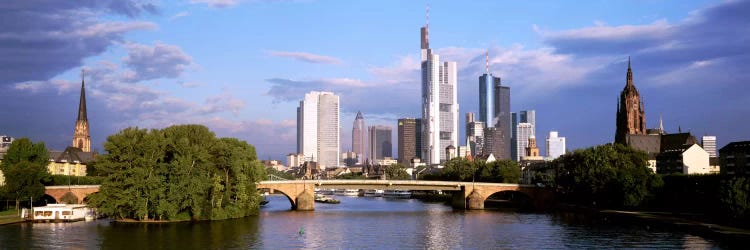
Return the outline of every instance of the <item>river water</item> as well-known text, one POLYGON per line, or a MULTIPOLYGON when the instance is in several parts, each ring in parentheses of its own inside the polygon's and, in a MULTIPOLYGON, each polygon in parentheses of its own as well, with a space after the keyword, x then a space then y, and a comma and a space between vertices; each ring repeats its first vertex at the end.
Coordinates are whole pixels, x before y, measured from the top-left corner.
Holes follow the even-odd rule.
POLYGON ((672 229, 587 218, 579 215, 519 213, 503 211, 455 211, 448 206, 438 203, 426 203, 416 200, 398 200, 364 197, 335 197, 341 200, 341 204, 326 204, 316 203, 316 210, 307 212, 291 211, 287 198, 280 196, 268 196, 269 204, 262 208, 259 216, 230 220, 210 222, 155 224, 114 224, 107 220, 98 220, 93 222, 18 224, 0 226, 0 249, 56 248, 61 249, 228 249, 416 249, 526 249, 657 248, 689 248, 693 249, 728 248, 725 243, 672 229))

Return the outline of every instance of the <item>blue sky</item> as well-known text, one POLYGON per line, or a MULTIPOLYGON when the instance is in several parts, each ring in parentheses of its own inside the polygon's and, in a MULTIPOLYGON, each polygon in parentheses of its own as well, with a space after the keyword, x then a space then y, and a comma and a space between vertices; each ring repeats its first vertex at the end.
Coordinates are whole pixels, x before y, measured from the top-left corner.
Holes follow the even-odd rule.
POLYGON ((614 138, 616 98, 624 86, 628 55, 632 57, 635 83, 645 101, 647 127, 657 127, 660 114, 668 131, 687 130, 696 135, 717 135, 719 147, 733 141, 750 139, 747 123, 750 116, 748 91, 750 54, 750 2, 746 1, 529 1, 256 1, 227 0, 169 1, 31 1, 0 2, 0 97, 5 101, 0 113, 0 134, 46 142, 49 148, 61 150, 71 142, 76 115, 81 68, 85 68, 93 148, 101 151, 107 136, 127 127, 159 128, 175 124, 194 123, 208 125, 219 136, 239 137, 255 145, 262 159, 279 159, 295 150, 296 107, 303 94, 312 90, 333 91, 341 96, 342 151, 350 150, 352 122, 357 111, 363 111, 367 125, 395 125, 396 118, 419 117, 419 29, 425 22, 425 6, 430 5, 430 43, 444 59, 459 63, 459 98, 461 117, 467 112, 477 112, 478 76, 484 72, 484 52, 490 50, 490 71, 503 78, 503 84, 511 87, 511 111, 537 110, 537 138, 542 138, 552 129, 567 137, 569 150, 611 142, 614 138))

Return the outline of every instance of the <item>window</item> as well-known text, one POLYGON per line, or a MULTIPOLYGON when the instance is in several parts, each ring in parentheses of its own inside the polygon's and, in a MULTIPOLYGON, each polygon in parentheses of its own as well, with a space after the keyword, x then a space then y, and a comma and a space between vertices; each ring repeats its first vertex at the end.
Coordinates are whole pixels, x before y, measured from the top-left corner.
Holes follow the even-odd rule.
POLYGON ((62 215, 72 215, 72 211, 62 211, 62 215))

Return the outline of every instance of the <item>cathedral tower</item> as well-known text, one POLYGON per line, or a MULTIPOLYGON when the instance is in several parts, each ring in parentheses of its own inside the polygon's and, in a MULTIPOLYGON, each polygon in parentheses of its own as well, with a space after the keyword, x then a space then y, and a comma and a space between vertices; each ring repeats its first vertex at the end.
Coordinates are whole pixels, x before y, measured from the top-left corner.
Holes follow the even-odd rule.
POLYGON ((626 134, 646 134, 645 116, 643 102, 636 88, 633 83, 633 77, 630 62, 630 58, 628 58, 628 66, 626 80, 626 84, 619 97, 617 110, 615 144, 616 143, 626 144, 626 134))
POLYGON ((91 152, 90 142, 89 127, 86 108, 84 74, 83 69, 81 74, 82 78, 82 82, 79 105, 78 117, 76 122, 72 146, 80 149, 84 152, 91 152))

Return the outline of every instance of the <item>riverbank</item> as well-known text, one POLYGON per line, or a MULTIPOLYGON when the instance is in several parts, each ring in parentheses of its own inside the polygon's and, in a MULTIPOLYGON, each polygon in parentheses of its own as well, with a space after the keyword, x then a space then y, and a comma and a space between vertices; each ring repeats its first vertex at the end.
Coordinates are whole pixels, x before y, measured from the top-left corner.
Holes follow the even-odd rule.
POLYGON ((17 211, 13 210, 6 210, 8 211, 4 211, 0 212, 0 225, 12 224, 17 223, 24 222, 25 220, 19 216, 17 211))
POLYGON ((724 240, 748 242, 750 239, 750 230, 741 228, 734 227, 693 219, 682 218, 672 214, 663 212, 639 211, 612 210, 610 209, 599 209, 567 204, 557 204, 555 211, 592 213, 604 217, 605 219, 610 218, 616 220, 635 220, 648 226, 650 222, 655 226, 659 226, 668 227, 690 233, 694 233, 724 240))

